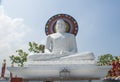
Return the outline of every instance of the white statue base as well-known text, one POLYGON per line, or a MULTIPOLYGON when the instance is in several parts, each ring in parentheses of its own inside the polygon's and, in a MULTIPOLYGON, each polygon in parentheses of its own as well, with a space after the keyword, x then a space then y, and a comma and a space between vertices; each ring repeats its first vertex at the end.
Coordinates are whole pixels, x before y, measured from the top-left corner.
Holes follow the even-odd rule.
POLYGON ((11 72, 12 72, 14 76, 17 75, 18 77, 27 78, 45 78, 60 77, 59 75, 61 70, 65 69, 64 68, 70 71, 70 77, 83 77, 86 78, 84 77, 88 78, 86 77, 93 78, 101 78, 106 77, 104 76, 108 73, 107 72, 110 68, 110 66, 98 66, 91 64, 79 64, 79 61, 75 62, 77 63, 73 62, 64 62, 64 65, 62 61, 62 63, 57 61, 54 62, 48 61, 44 62, 38 62, 40 63, 39 66, 37 62, 34 66, 30 65, 32 66, 18 67, 8 67, 7 69, 11 72))
MULTIPOLYGON (((45 54, 39 55, 37 54, 33 54, 35 55, 30 55, 28 58, 28 62, 25 63, 25 67, 8 67, 8 70, 14 74, 15 77, 17 75, 18 77, 29 78, 40 78, 38 77, 45 78, 60 77, 59 75, 61 70, 65 69, 64 68, 70 71, 70 77, 81 77, 82 79, 82 77, 86 78, 84 77, 95 78, 101 78, 105 77, 105 76, 110 68, 112 67, 110 66, 96 66, 96 61, 90 56, 87 57, 90 59, 85 59, 83 58, 87 56, 87 55, 85 56, 81 59, 78 58, 80 57, 75 57, 75 59, 73 58, 69 60, 68 61, 69 55, 68 58, 64 58, 63 56, 63 59, 55 60, 54 61, 52 60, 48 61, 50 60, 45 61, 43 60, 49 59, 51 59, 51 56, 55 58, 57 58, 56 55, 52 54, 51 55, 50 57, 48 54, 45 54), (40 57, 41 59, 42 57, 43 61, 41 60, 40 62, 40 57), (44 58, 44 55, 46 55, 46 58, 44 58), (41 56, 43 55, 43 57, 41 56), (76 59, 77 58, 79 59, 76 59), (63 60, 64 59, 66 60, 63 60)), ((69 57, 73 57, 75 56, 71 56, 69 57)), ((92 52, 91 54, 93 54, 92 52)))

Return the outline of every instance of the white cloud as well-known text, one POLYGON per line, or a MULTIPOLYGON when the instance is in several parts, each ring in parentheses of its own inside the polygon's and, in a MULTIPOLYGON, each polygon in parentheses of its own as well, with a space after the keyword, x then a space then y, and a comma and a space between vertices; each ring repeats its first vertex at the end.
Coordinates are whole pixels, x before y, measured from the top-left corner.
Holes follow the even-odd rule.
POLYGON ((10 55, 16 50, 20 48, 25 47, 26 43, 25 44, 25 39, 31 30, 28 26, 24 24, 24 20, 21 18, 13 18, 9 17, 5 12, 4 14, 4 7, 2 6, 0 6, 0 61, 1 61, 6 58, 7 59, 9 58, 9 54, 10 55))

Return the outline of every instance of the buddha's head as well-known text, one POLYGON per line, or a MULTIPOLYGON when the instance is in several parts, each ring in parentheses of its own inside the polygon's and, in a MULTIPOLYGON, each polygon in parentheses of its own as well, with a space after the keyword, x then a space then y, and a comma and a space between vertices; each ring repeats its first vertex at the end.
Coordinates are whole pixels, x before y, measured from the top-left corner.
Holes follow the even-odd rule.
POLYGON ((56 32, 62 33, 66 31, 66 27, 65 23, 63 19, 59 19, 58 21, 57 19, 56 26, 56 32))

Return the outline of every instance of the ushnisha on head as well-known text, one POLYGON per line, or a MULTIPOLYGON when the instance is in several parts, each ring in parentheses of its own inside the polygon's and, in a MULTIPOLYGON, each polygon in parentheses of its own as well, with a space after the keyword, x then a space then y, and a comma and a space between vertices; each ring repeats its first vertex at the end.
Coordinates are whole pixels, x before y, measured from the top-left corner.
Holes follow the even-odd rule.
POLYGON ((63 19, 59 19, 59 21, 58 19, 55 27, 56 27, 56 32, 62 33, 66 31, 66 25, 63 19))

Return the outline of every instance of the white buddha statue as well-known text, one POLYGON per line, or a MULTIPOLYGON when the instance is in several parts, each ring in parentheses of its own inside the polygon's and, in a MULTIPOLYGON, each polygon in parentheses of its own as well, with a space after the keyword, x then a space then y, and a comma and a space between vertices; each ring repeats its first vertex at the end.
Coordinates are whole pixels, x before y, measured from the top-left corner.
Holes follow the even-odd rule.
POLYGON ((59 19, 56 24, 56 33, 49 35, 48 35, 47 39, 46 48, 50 53, 61 54, 70 54, 77 53, 77 48, 75 36, 72 34, 64 32, 66 31, 66 26, 63 20, 61 19, 59 19))
POLYGON ((28 59, 35 61, 35 60, 44 61, 59 60, 57 61, 62 60, 71 60, 69 61, 74 60, 94 60, 94 56, 92 52, 90 52, 78 53, 77 50, 76 39, 74 35, 70 33, 66 33, 66 27, 65 23, 63 19, 58 19, 60 20, 57 20, 56 24, 55 28, 56 26, 56 33, 55 33, 48 35, 46 43, 45 52, 46 53, 40 53, 32 55, 29 56, 28 59))

